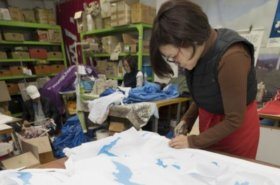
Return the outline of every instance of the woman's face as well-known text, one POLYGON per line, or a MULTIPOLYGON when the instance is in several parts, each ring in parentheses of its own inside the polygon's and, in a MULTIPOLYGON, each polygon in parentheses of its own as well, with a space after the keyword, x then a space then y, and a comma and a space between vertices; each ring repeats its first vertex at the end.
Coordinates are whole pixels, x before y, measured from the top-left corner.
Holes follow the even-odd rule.
POLYGON ((128 73, 132 72, 131 71, 131 69, 129 65, 127 60, 124 60, 123 63, 124 70, 128 73))
POLYGON ((194 52, 192 47, 185 48, 179 47, 175 47, 174 45, 169 44, 165 45, 161 45, 159 49, 165 61, 177 64, 178 65, 183 68, 190 70, 192 70, 196 65, 204 50, 205 44, 200 45, 196 45, 196 50, 193 56, 193 52, 194 52))

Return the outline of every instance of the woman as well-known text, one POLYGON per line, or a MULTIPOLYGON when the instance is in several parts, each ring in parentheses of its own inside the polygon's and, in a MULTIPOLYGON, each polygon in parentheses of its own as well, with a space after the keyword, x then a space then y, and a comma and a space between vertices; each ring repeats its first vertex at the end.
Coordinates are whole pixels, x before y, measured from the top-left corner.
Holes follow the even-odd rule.
POLYGON ((127 56, 127 57, 123 59, 123 65, 125 72, 123 79, 123 85, 121 86, 127 87, 131 87, 133 88, 143 86, 144 81, 143 77, 143 73, 137 69, 137 63, 135 59, 134 61, 134 58, 130 56, 127 56))
POLYGON ((186 0, 169 0, 161 6, 154 21, 150 46, 150 50, 151 60, 154 71, 158 76, 163 77, 169 76, 172 72, 168 62, 175 63, 184 68, 186 73, 187 83, 194 101, 190 106, 180 122, 175 129, 176 137, 171 140, 169 145, 174 148, 198 148, 211 150, 251 158, 255 158, 259 139, 259 121, 255 99, 257 86, 254 68, 254 50, 253 45, 233 31, 228 29, 223 29, 215 30, 210 26, 206 15, 199 6, 186 0), (200 134, 187 136, 183 135, 190 131, 197 117, 199 115, 199 124, 200 134))

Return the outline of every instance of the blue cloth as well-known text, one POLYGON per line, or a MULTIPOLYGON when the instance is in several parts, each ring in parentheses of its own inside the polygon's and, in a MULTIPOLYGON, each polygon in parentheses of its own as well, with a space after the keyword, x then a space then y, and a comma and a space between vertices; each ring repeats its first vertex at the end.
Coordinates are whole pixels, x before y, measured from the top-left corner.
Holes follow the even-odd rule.
POLYGON ((162 90, 160 89, 160 85, 155 83, 147 82, 145 82, 145 85, 141 87, 137 87, 130 90, 128 98, 125 99, 124 102, 127 103, 141 102, 150 101, 162 100, 164 99, 175 98, 179 96, 178 87, 177 85, 171 84, 170 84, 167 86, 162 90))
POLYGON ((88 80, 81 80, 81 86, 84 90, 86 92, 91 92, 93 88, 94 84, 94 81, 88 80))
POLYGON ((65 156, 64 152, 63 154, 63 149, 67 147, 70 148, 72 148, 78 146, 83 143, 88 141, 87 137, 84 134, 77 115, 72 117, 70 117, 63 126, 61 130, 61 134, 53 140, 53 145, 55 157, 60 158, 65 156))
POLYGON ((261 125, 269 126, 273 126, 275 122, 275 121, 268 119, 263 119, 260 121, 261 125))
POLYGON ((112 88, 107 88, 107 89, 103 91, 100 95, 100 97, 106 96, 114 93, 115 92, 117 91, 112 88))

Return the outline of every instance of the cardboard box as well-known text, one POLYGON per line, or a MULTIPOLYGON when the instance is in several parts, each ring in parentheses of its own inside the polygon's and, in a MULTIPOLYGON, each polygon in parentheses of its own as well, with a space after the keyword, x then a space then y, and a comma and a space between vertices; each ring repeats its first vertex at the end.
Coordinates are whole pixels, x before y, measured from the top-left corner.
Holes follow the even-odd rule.
POLYGON ((47 136, 42 136, 44 137, 40 137, 29 139, 25 139, 19 136, 22 149, 23 152, 32 152, 35 157, 39 160, 41 164, 49 162, 54 160, 54 158, 52 150, 50 143, 49 137, 47 136))
POLYGON ((39 75, 50 73, 52 72, 49 72, 45 66, 46 65, 37 65, 33 67, 33 73, 39 75))
POLYGON ((130 49, 131 54, 132 53, 136 53, 137 51, 137 46, 139 45, 135 44, 131 44, 129 45, 130 49))
POLYGON ((100 60, 95 63, 97 63, 96 68, 96 69, 99 75, 100 74, 105 74, 106 72, 107 65, 107 61, 105 60, 100 60))
POLYGON ((3 31, 4 39, 7 41, 24 41, 24 35, 21 33, 17 32, 3 31))
POLYGON ((42 48, 29 48, 29 52, 30 58, 39 59, 47 59, 47 50, 42 48))
POLYGON ((99 3, 100 1, 101 13, 101 17, 104 18, 110 18, 111 14, 110 7, 110 2, 107 0, 100 0, 99 3))
POLYGON ((24 21, 24 17, 20 9, 15 7, 10 7, 8 8, 11 18, 13 19, 11 20, 18 21, 24 21))
POLYGON ((6 8, 0 8, 0 19, 3 20, 12 20, 8 9, 6 8))
POLYGON ((103 28, 110 28, 111 26, 111 18, 109 17, 101 19, 103 20, 103 28))
POLYGON ((107 37, 102 37, 101 41, 102 43, 102 48, 103 52, 110 53, 112 53, 119 42, 121 42, 121 41, 120 37, 116 36, 105 36, 107 37))
POLYGON ((24 19, 25 22, 36 22, 34 11, 30 9, 26 9, 22 10, 22 12, 24 19))
POLYGON ((125 130, 126 128, 124 123, 120 122, 110 122, 109 129, 109 131, 116 132, 121 132, 125 130))
POLYGON ((0 71, 0 77, 6 77, 11 75, 11 74, 10 70, 2 69, 0 71))
POLYGON ((46 58, 51 59, 62 59, 63 58, 62 53, 63 52, 55 51, 51 51, 53 52, 48 52, 48 57, 46 58))
POLYGON ((12 66, 9 68, 12 75, 22 75, 23 74, 22 67, 20 66, 12 66))
POLYGON ((136 3, 131 5, 131 22, 134 23, 142 23, 153 24, 153 21, 156 15, 156 11, 155 8, 139 3, 136 3))
POLYGON ((59 73, 65 69, 65 66, 61 64, 57 65, 50 65, 49 68, 50 73, 59 73))
POLYGON ((122 36, 122 37, 124 44, 129 44, 127 45, 132 44, 136 44, 137 42, 137 35, 127 33, 123 33, 122 36))
POLYGON ((46 30, 36 30, 36 37, 38 41, 44 41, 48 42, 49 40, 49 32, 46 30))
POLYGON ((0 87, 1 91, 0 96, 0 102, 4 102, 12 100, 11 99, 7 86, 5 81, 0 81, 0 87))
POLYGON ((48 30, 49 34, 48 32, 49 36, 49 41, 52 42, 62 42, 62 36, 60 31, 58 30, 48 30))
POLYGON ((111 14, 111 26, 118 26, 130 24, 131 20, 131 10, 129 5, 124 1, 117 1, 119 2, 114 2, 110 4, 111 14))
POLYGON ((38 165, 40 164, 39 160, 30 152, 29 152, 22 154, 2 161, 2 165, 3 165, 5 169, 13 169, 22 168, 22 167, 26 168, 38 165))
POLYGON ((8 90, 10 95, 18 94, 20 91, 17 83, 8 83, 7 86, 8 90))
POLYGON ((30 57, 28 52, 22 51, 13 51, 15 52, 11 52, 11 55, 13 59, 29 59, 30 57))
POLYGON ((56 19, 55 14, 52 9, 48 9, 46 10, 48 19, 48 24, 55 25, 56 25, 56 19))
POLYGON ((7 59, 7 55, 6 52, 2 51, 0 51, 0 59, 7 59))
POLYGON ((46 9, 36 8, 35 11, 35 18, 38 23, 47 24, 48 24, 48 11, 46 9))
POLYGON ((107 62, 107 66, 106 71, 105 73, 108 78, 114 78, 118 76, 118 63, 116 62, 107 62))

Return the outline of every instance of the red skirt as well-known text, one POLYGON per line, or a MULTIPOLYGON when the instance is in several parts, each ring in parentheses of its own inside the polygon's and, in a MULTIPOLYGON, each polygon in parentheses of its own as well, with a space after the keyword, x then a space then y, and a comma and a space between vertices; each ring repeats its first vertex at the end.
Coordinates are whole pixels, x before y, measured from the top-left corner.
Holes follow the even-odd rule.
MULTIPOLYGON (((260 128, 259 119, 257 111, 257 105, 255 101, 248 105, 241 127, 217 143, 209 147, 208 149, 211 150, 219 151, 239 156, 247 158, 255 159, 257 151, 259 140, 260 128)), ((199 129, 201 133, 212 127, 217 124, 224 119, 224 115, 210 113, 205 110, 200 108, 199 111, 199 129)))

